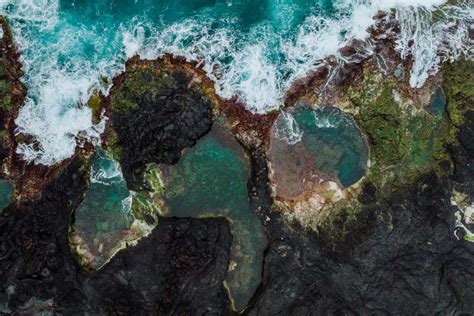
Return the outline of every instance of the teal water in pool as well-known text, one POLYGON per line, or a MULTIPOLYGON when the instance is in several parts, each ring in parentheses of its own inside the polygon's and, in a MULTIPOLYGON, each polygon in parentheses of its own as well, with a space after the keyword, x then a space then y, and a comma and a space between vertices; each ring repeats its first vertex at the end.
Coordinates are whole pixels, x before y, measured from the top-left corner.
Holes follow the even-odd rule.
POLYGON ((98 269, 109 260, 114 253, 116 248, 120 243, 131 224, 133 220, 131 212, 132 197, 130 193, 118 163, 108 156, 104 150, 98 147, 97 152, 91 163, 90 185, 82 202, 74 213, 74 222, 72 226, 73 231, 72 236, 73 244, 79 244, 81 249, 88 253, 82 258, 90 258, 87 267, 94 269, 98 269))
POLYGON ((184 217, 211 217, 222 216, 229 219, 233 241, 231 249, 231 261, 226 281, 235 309, 240 310, 246 306, 260 283, 262 270, 263 252, 266 246, 266 242, 260 220, 250 207, 247 184, 250 174, 250 168, 248 160, 239 144, 228 134, 221 131, 216 131, 214 126, 214 131, 199 141, 196 146, 187 151, 176 166, 169 167, 163 166, 163 179, 165 187, 165 204, 171 216, 184 217))
POLYGON ((0 211, 4 208, 8 206, 11 201, 12 198, 14 193, 14 187, 11 181, 0 179, 0 211))
POLYGON ((302 132, 302 141, 309 152, 312 153, 317 169, 322 171, 337 178, 343 186, 349 186, 355 183, 365 175, 367 169, 368 155, 368 146, 364 137, 356 125, 355 121, 347 114, 333 107, 327 107, 315 110, 302 109, 294 113, 294 118, 302 132))
POLYGON ((439 114, 444 112, 446 108, 446 96, 442 88, 438 87, 432 97, 432 99, 429 107, 430 111, 436 114, 439 114))

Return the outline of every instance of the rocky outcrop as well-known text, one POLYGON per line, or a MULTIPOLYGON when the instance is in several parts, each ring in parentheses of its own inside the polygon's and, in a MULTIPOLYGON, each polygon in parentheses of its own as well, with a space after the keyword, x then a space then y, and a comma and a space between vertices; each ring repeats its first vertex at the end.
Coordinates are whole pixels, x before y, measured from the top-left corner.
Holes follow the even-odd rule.
POLYGON ((166 66, 166 62, 156 62, 133 60, 128 62, 128 68, 126 72, 114 80, 114 85, 108 98, 107 110, 111 120, 111 125, 117 136, 116 146, 121 148, 120 160, 126 179, 133 185, 133 179, 143 173, 145 165, 153 162, 171 164, 176 162, 180 157, 183 149, 194 145, 197 140, 210 130, 212 123, 212 107, 211 102, 197 84, 193 82, 192 76, 180 68, 174 69, 166 66))
POLYGON ((22 64, 19 60, 20 54, 15 45, 13 39, 12 34, 5 19, 0 16, 0 28, 2 35, 0 38, 0 177, 12 180, 15 184, 15 189, 14 202, 39 199, 42 190, 46 187, 70 161, 68 160, 51 167, 48 166, 38 165, 25 161, 16 153, 17 146, 21 143, 33 146, 38 146, 34 139, 26 135, 16 134, 16 127, 15 120, 21 107, 25 101, 27 90, 21 81, 23 74, 22 64))
MULTIPOLYGON (((366 176, 343 198, 325 208, 320 220, 310 229, 301 228, 302 220, 292 224, 274 202, 271 187, 267 154, 272 126, 279 114, 254 115, 239 106, 237 100, 221 100, 215 93, 212 83, 195 64, 169 56, 153 61, 134 59, 128 62, 126 72, 116 78, 109 97, 97 95, 89 102, 98 120, 103 113, 110 118, 102 144, 110 155, 120 161, 128 184, 143 205, 158 204, 155 193, 162 189, 159 174, 149 163, 175 164, 180 161, 183 150, 192 146, 209 131, 214 119, 230 130, 245 147, 251 159, 251 175, 247 188, 251 211, 259 216, 268 240, 268 247, 264 253, 262 281, 244 313, 252 315, 399 314, 458 314, 474 312, 474 246, 466 234, 470 227, 467 219, 474 191, 472 134, 474 130, 472 62, 462 62, 444 67, 440 75, 430 80, 425 88, 417 90, 408 87, 404 74, 406 65, 392 55, 394 41, 382 38, 388 29, 396 29, 389 19, 382 19, 384 31, 372 30, 378 56, 365 56, 362 42, 340 50, 340 58, 357 62, 339 64, 333 57, 289 92, 286 105, 293 108, 301 103, 320 106, 334 104, 352 115, 369 142, 370 164, 366 176), (438 113, 429 112, 430 95, 441 86, 446 94, 447 108, 438 113), (321 83, 331 78, 331 91, 323 91, 321 83), (461 223, 466 229, 463 234, 454 233, 461 223)), ((100 271, 85 273, 76 261, 68 243, 69 228, 89 186, 90 149, 47 171, 47 181, 34 181, 17 192, 17 200, 0 214, 0 314, 38 314, 42 312, 69 314, 158 314, 162 315, 203 314, 231 314, 232 303, 224 285, 232 266, 233 224, 222 218, 193 219, 162 218, 149 236, 116 254, 100 271), (42 193, 34 199, 18 198, 24 192, 36 192, 42 193)), ((26 175, 41 175, 42 169, 26 166, 26 175)))
POLYGON ((11 32, 4 18, 0 16, 0 30, 2 35, 0 38, 0 174, 4 173, 3 162, 9 157, 10 149, 13 145, 14 139, 13 129, 14 123, 19 107, 21 106, 26 95, 26 89, 20 81, 21 76, 23 75, 21 63, 18 60, 20 56, 13 43, 11 32))
POLYGON ((194 220, 188 219, 176 219, 162 220, 158 228, 151 235, 136 246, 118 254, 110 264, 97 275, 82 274, 67 244, 66 234, 71 212, 80 202, 85 185, 81 169, 82 162, 76 158, 52 184, 45 189, 39 201, 24 203, 18 207, 10 206, 0 217, 0 315, 13 313, 33 314, 49 312, 67 314, 148 314, 152 313, 167 314, 187 314, 191 311, 199 313, 224 314, 227 308, 228 302, 223 283, 227 270, 231 240, 228 223, 221 219, 194 220))

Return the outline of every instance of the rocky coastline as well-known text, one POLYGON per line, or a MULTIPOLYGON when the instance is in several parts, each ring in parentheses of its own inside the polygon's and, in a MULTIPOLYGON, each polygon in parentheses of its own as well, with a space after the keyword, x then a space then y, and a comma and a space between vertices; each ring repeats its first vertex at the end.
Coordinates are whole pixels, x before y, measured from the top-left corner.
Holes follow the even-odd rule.
MULTIPOLYGON (((99 144, 81 143, 73 157, 52 168, 25 162, 14 153, 19 143, 35 145, 34 139, 16 133, 14 120, 28 93, 21 83, 21 64, 5 19, 0 19, 4 36, 0 39, 2 103, 0 110, 0 178, 13 182, 15 190, 10 203, 0 211, 0 315, 56 314, 165 315, 217 315, 241 313, 250 315, 467 314, 474 312, 474 245, 472 241, 474 193, 474 62, 466 60, 448 63, 420 89, 409 88, 410 59, 402 60, 395 50, 396 21, 388 14, 379 14, 368 43, 356 42, 315 66, 315 71, 296 83, 288 92, 282 111, 253 115, 238 99, 224 100, 217 95, 213 83, 198 64, 168 54, 156 60, 141 60, 137 55, 126 62, 126 71, 115 78, 109 95, 94 94, 86 106, 90 106, 97 122, 107 117, 105 131, 99 144), (277 120, 302 108, 312 111, 332 106, 351 117, 368 151, 365 173, 348 186, 317 164, 314 170, 314 179, 303 184, 288 175, 283 187, 276 177, 288 166, 271 159, 277 120), (190 171, 179 164, 219 128, 227 132, 219 139, 223 149, 211 148, 208 158, 238 152, 233 159, 247 163, 250 171, 243 179, 248 206, 264 235, 258 254, 248 255, 237 241, 257 238, 238 226, 252 218, 234 215, 205 192, 220 192, 227 197, 243 184, 233 174, 214 191, 202 191, 202 205, 218 205, 216 212, 206 208, 195 216, 176 216, 170 208, 170 191, 180 196, 187 184, 168 188, 167 173, 190 171), (101 213, 104 202, 100 200, 81 218, 81 206, 96 179, 92 178, 94 159, 102 148, 118 165, 133 201, 122 218, 101 213), (246 276, 258 273, 256 286, 228 281, 237 273, 246 276), (126 226, 96 225, 105 218, 127 219, 126 226), (245 261, 251 262, 249 270, 238 270, 245 261), (367 43, 376 48, 367 55, 367 43)), ((309 142, 297 149, 297 154, 312 155, 309 142)), ((332 154, 338 149, 318 138, 332 154)), ((282 154, 294 149, 293 145, 283 144, 282 154)), ((301 174, 309 170, 298 165, 293 167, 301 174)), ((198 179, 191 184, 207 185, 198 179)))

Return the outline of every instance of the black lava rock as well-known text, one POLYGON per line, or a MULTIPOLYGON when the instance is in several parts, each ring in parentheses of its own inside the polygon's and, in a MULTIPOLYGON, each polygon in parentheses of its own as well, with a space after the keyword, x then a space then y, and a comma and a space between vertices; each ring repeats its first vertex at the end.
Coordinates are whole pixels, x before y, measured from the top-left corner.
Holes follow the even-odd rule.
POLYGON ((191 83, 191 78, 181 71, 174 71, 157 77, 151 70, 140 70, 141 74, 131 73, 111 94, 112 101, 117 99, 128 104, 134 104, 132 108, 124 110, 112 106, 111 120, 113 128, 117 133, 122 150, 121 163, 125 177, 132 188, 137 186, 137 175, 141 175, 145 165, 152 162, 170 164, 176 163, 180 157, 183 149, 194 145, 198 139, 207 133, 212 125, 212 108, 211 103, 199 88, 191 83), (145 80, 143 89, 136 89, 134 85, 140 84, 140 80, 145 80))
POLYGON ((75 160, 52 185, 44 190, 41 200, 5 209, 0 218, 0 315, 6 315, 14 312, 20 315, 47 312, 66 315, 190 315, 222 315, 227 311, 229 303, 223 282, 226 276, 232 239, 228 222, 223 219, 163 219, 150 236, 140 241, 138 245, 118 253, 103 270, 91 275, 81 272, 69 248, 67 241, 68 225, 71 212, 79 204, 85 188, 84 178, 80 171, 81 161, 75 160))

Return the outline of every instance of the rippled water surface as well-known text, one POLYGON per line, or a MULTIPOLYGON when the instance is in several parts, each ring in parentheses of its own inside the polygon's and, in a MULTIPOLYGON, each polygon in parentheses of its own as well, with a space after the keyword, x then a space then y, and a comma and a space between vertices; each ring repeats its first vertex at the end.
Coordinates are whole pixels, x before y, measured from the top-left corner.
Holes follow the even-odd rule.
MULTIPOLYGON (((472 1, 460 1, 458 6, 435 7, 446 1, 440 0, 270 0, 259 1, 247 0, 67 0, 3 0, 0 4, 0 14, 6 15, 12 26, 26 72, 24 80, 28 88, 28 99, 17 120, 18 132, 35 136, 38 144, 34 146, 21 145, 18 150, 26 158, 42 164, 53 164, 72 155, 76 144, 76 136, 93 140, 99 137, 104 125, 92 123, 90 110, 82 106, 94 89, 101 88, 106 94, 111 77, 123 70, 125 59, 137 53, 146 58, 154 58, 168 52, 181 55, 204 64, 209 76, 215 80, 218 93, 224 97, 238 96, 251 111, 263 112, 280 107, 285 92, 294 80, 310 71, 316 61, 332 54, 355 38, 365 39, 374 14, 380 9, 385 10, 396 7, 402 30, 398 48, 403 57, 414 56, 411 82, 413 86, 420 86, 429 74, 435 72, 442 56, 456 58, 463 53, 472 53, 472 47, 465 42, 473 14, 472 1)), ((372 52, 367 44, 367 54, 372 52)))

